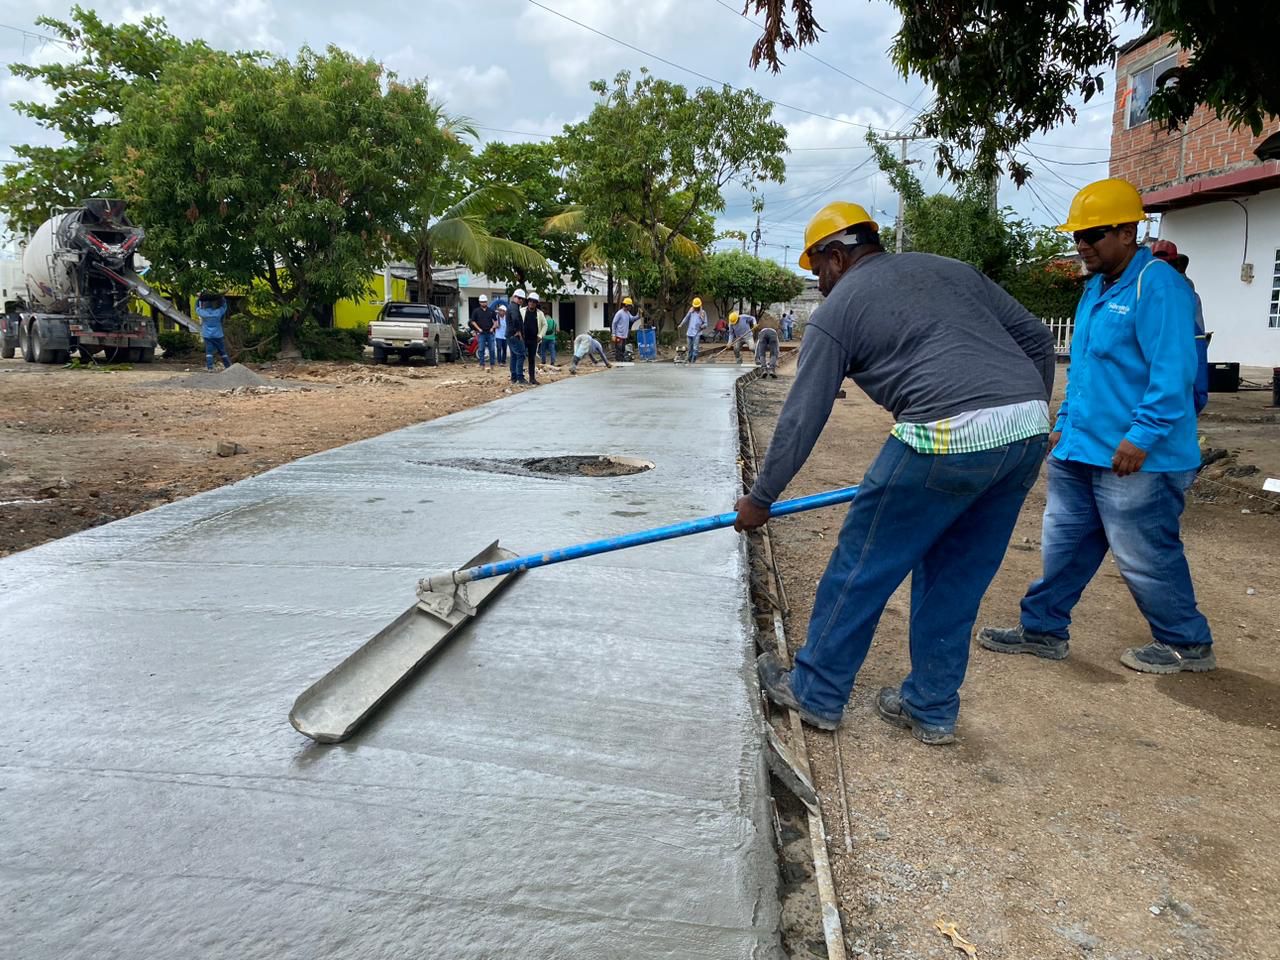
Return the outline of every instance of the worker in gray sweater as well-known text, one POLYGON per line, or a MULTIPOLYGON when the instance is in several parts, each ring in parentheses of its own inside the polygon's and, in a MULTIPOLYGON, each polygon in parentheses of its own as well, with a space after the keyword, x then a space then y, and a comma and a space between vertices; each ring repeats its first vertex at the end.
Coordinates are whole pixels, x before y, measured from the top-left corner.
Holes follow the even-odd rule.
POLYGON ((756 529, 810 455, 846 376, 895 417, 896 425, 860 485, 817 591, 804 644, 790 671, 771 653, 758 662, 763 687, 772 701, 797 710, 804 721, 827 731, 837 727, 887 600, 910 573, 912 579, 910 638, 911 671, 899 686, 880 689, 876 706, 881 717, 930 745, 953 742, 973 625, 984 593, 1002 561, 1015 521, 1046 453, 1055 359, 1053 338, 1047 327, 987 277, 966 263, 928 254, 885 254, 876 224, 863 207, 842 201, 821 209, 807 227, 800 265, 816 274, 825 300, 808 321, 795 379, 754 486, 737 504, 737 530, 756 529))

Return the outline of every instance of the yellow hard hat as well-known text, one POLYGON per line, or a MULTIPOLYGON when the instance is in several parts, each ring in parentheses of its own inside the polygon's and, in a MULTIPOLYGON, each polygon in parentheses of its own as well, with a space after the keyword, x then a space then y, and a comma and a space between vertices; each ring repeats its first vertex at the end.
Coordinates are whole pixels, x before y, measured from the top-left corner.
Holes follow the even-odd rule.
POLYGON ((623 298, 622 305, 633 305, 633 301, 631 297, 628 296, 623 298))
POLYGON ((1111 226, 1145 221, 1146 216, 1138 190, 1127 180, 1113 178, 1096 181, 1083 188, 1073 197, 1066 222, 1056 228, 1068 233, 1100 226, 1111 226))
POLYGON ((692 301, 692 306, 695 308, 700 308, 702 305, 702 301, 700 297, 694 297, 692 301))
POLYGON ((878 231, 879 227, 864 207, 855 203, 836 201, 825 206, 814 215, 805 229, 804 241, 805 246, 799 257, 799 266, 807 271, 811 269, 809 253, 814 244, 830 235, 860 224, 869 224, 872 229, 878 231))
POLYGON ((731 311, 728 316, 728 322, 731 324, 736 323, 739 317, 739 313, 736 311, 731 311))

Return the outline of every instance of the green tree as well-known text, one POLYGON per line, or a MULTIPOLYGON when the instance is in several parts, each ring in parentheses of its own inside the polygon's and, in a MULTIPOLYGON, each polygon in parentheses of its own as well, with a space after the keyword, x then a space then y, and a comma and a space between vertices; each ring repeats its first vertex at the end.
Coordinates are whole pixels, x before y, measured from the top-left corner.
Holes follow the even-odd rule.
POLYGON ((721 315, 727 315, 740 301, 753 313, 771 305, 792 300, 803 291, 804 285, 802 278, 771 260, 762 260, 741 251, 724 251, 708 255, 705 259, 702 274, 703 287, 714 302, 721 315))
POLYGON ((304 322, 325 319, 336 300, 362 294, 371 273, 381 267, 414 199, 413 188, 441 164, 449 143, 441 130, 441 115, 422 83, 402 84, 375 62, 359 59, 333 47, 323 54, 304 48, 295 60, 194 49, 170 62, 157 82, 129 91, 110 149, 117 184, 148 232, 147 251, 159 278, 185 293, 210 285, 249 290, 253 310, 278 332, 281 355, 297 355, 297 336, 304 322))
POLYGON ((414 199, 396 241, 396 249, 415 262, 420 302, 429 302, 433 286, 433 268, 440 263, 461 263, 472 269, 496 276, 535 272, 550 274, 553 269, 541 253, 519 242, 493 235, 488 226, 490 219, 503 211, 517 208, 523 200, 519 188, 503 184, 488 184, 467 190, 465 155, 461 156, 454 150, 452 159, 414 184, 414 199))
MULTIPOLYGON (((1003 160, 1018 184, 1030 177, 1030 169, 1013 152, 1031 136, 1077 118, 1070 100, 1079 94, 1086 102, 1103 91, 1104 74, 1115 65, 1120 42, 1118 32, 1122 23, 1137 21, 1157 35, 1168 32, 1189 55, 1189 62, 1151 98, 1151 115, 1174 129, 1188 122, 1199 104, 1207 104, 1218 116, 1260 132, 1266 118, 1280 116, 1280 60, 1275 51, 1275 38, 1280 32, 1280 5, 1246 0, 1091 0, 1079 4, 1060 0, 989 0, 977 5, 961 0, 890 0, 904 17, 890 52, 902 75, 919 74, 938 94, 918 121, 923 134, 945 141, 938 154, 940 167, 955 171, 969 165, 988 178, 1003 160)), ((815 44, 821 31, 814 14, 815 0, 790 0, 795 25, 788 21, 786 0, 747 0, 747 5, 766 16, 765 30, 752 51, 752 66, 764 60, 775 73, 781 68, 780 52, 815 44)))
POLYGON ((0 168, 0 208, 12 230, 32 231, 58 207, 71 206, 91 197, 109 196, 114 193, 106 147, 119 118, 127 89, 154 85, 164 65, 178 55, 185 45, 168 31, 162 18, 147 16, 135 24, 106 25, 95 12, 76 5, 66 21, 43 15, 34 21, 79 55, 73 61, 36 66, 18 63, 9 65, 12 75, 41 83, 53 93, 52 102, 20 101, 11 104, 15 112, 62 136, 65 145, 54 147, 17 144, 12 148, 18 159, 0 168))
MULTIPOLYGON (((960 176, 954 195, 940 194, 926 195, 920 181, 913 171, 892 154, 873 134, 866 137, 875 152, 879 166, 903 197, 903 249, 940 254, 970 263, 997 281, 1005 280, 1030 254, 1033 229, 1029 222, 1014 217, 1010 208, 993 208, 988 183, 972 173, 960 176)), ((891 229, 882 232, 882 240, 892 249, 897 238, 891 229)))
POLYGON ((634 85, 629 72, 620 72, 611 86, 601 79, 590 86, 600 99, 586 121, 566 129, 557 146, 567 165, 570 197, 581 206, 586 233, 609 261, 638 276, 646 265, 657 273, 660 319, 671 317, 671 294, 677 271, 670 251, 685 238, 690 221, 700 212, 723 210, 722 190, 734 182, 753 193, 760 182, 784 179, 785 128, 772 120, 772 106, 753 92, 700 88, 692 93, 682 86, 654 78, 643 70, 634 85))
POLYGON ((519 189, 523 201, 498 208, 484 221, 492 236, 519 243, 538 252, 559 269, 525 269, 516 264, 496 268, 491 276, 526 288, 532 286, 545 294, 560 292, 563 274, 577 283, 582 283, 584 239, 572 233, 545 230, 547 220, 563 211, 568 202, 560 160, 554 143, 511 144, 492 142, 470 160, 466 178, 475 188, 512 185, 519 189))

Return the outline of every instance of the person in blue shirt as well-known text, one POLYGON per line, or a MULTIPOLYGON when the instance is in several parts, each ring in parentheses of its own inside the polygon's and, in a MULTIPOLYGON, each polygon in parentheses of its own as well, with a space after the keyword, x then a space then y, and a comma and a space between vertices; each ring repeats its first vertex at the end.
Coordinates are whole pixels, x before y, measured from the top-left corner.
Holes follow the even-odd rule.
POLYGON ((201 334, 204 342, 206 369, 210 371, 214 370, 214 358, 215 352, 220 356, 224 369, 229 368, 231 363, 225 344, 223 321, 227 313, 227 302, 221 293, 201 292, 197 299, 196 313, 201 322, 201 334))
POLYGON ((623 299, 622 306, 615 314, 611 324, 611 332, 615 355, 615 362, 624 362, 626 358, 626 346, 630 333, 631 326, 636 314, 636 309, 632 297, 628 296, 623 299))
POLYGON ((707 325, 707 319, 702 307, 702 300, 698 297, 694 297, 689 310, 677 326, 677 329, 687 326, 686 335, 688 344, 687 353, 687 361, 690 365, 696 362, 701 336, 707 325))
POLYGON ((1120 661, 1131 669, 1156 674, 1213 670, 1216 666, 1209 623, 1199 610, 1179 530, 1186 495, 1201 461, 1193 392, 1197 366, 1195 301, 1186 280, 1137 240, 1138 225, 1145 217, 1138 191, 1124 180, 1110 179, 1088 185, 1075 196, 1063 231, 1070 232, 1090 277, 1076 311, 1067 392, 1049 439, 1048 496, 1042 531, 1043 574, 1023 597, 1018 627, 983 629, 978 642, 989 650, 1063 660, 1068 654, 1070 613, 1109 551, 1153 634, 1151 643, 1124 651, 1120 661))

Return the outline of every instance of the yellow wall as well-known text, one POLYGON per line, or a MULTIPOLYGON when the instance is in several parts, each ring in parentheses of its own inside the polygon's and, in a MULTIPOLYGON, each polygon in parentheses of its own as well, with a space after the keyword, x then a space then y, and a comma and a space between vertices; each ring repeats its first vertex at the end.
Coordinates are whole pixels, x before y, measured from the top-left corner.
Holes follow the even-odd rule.
MULTIPOLYGON (((384 288, 384 278, 380 273, 370 278, 366 286, 365 296, 357 299, 346 299, 338 301, 334 308, 334 327, 350 329, 364 326, 376 319, 383 304, 384 288)), ((408 299, 407 280, 393 277, 391 284, 391 299, 403 301, 408 299)))

